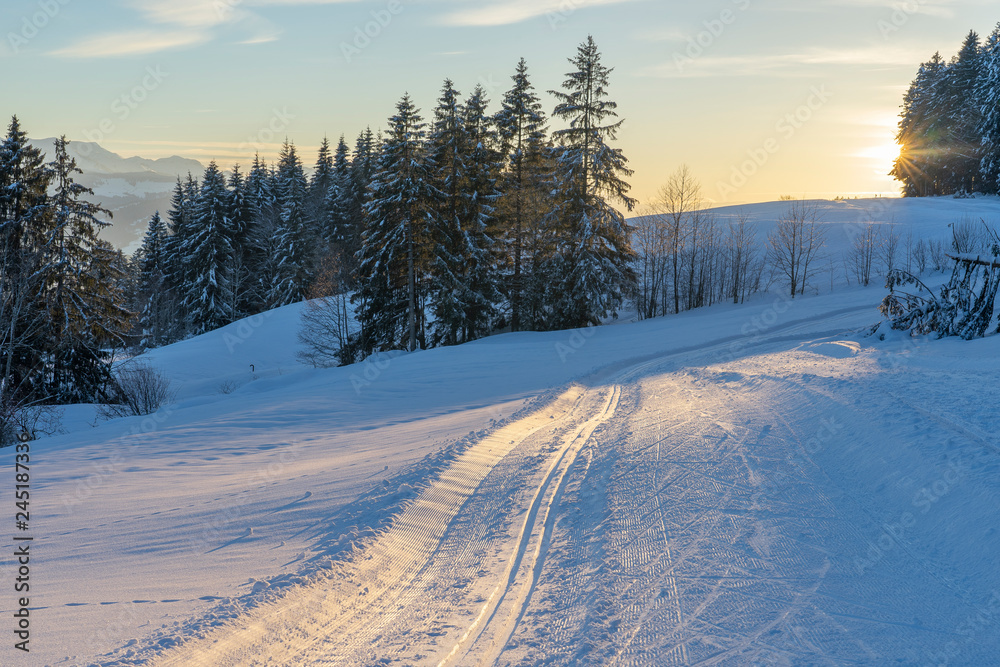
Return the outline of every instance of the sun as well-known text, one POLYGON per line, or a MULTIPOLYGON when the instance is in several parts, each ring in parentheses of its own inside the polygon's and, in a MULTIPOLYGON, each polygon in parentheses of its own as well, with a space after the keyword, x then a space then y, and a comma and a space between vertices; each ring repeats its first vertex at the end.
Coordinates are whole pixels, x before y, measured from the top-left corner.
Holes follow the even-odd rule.
POLYGON ((870 160, 878 162, 880 166, 885 165, 892 166, 898 158, 902 147, 894 141, 890 141, 879 145, 872 146, 859 152, 857 156, 870 160))

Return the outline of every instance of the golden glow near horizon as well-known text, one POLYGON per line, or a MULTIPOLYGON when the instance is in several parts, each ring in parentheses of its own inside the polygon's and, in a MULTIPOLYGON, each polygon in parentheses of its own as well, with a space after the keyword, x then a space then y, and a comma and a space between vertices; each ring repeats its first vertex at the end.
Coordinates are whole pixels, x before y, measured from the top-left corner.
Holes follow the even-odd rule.
POLYGON ((85 3, 58 3, 58 15, 34 26, 38 0, 8 0, 0 5, 0 25, 11 26, 16 39, 0 40, 0 58, 7 94, 0 99, 0 116, 18 115, 30 136, 40 139, 65 134, 71 140, 90 140, 124 156, 161 157, 177 154, 228 168, 237 161, 245 167, 257 152, 272 160, 285 137, 294 142, 309 165, 324 135, 335 141, 343 133, 350 145, 364 128, 381 129, 402 93, 409 92, 428 120, 446 76, 467 96, 477 84, 485 87, 496 111, 519 58, 524 57, 545 111, 550 115, 554 102, 548 91, 559 88, 578 44, 592 34, 613 74, 609 92, 625 122, 616 143, 634 168, 632 196, 648 202, 673 171, 686 164, 716 204, 735 204, 774 200, 783 195, 831 198, 851 194, 898 194, 900 185, 887 175, 900 151, 894 140, 899 105, 920 64, 935 53, 954 54, 971 28, 985 37, 997 22, 995 7, 971 0, 916 4, 901 10, 888 1, 832 0, 825 2, 714 0, 704 3, 628 0, 485 0, 472 10, 459 1, 406 0, 389 14, 385 0, 258 0, 218 14, 202 0, 95 0, 85 3), (162 84, 146 85, 148 68, 163 72, 162 84))

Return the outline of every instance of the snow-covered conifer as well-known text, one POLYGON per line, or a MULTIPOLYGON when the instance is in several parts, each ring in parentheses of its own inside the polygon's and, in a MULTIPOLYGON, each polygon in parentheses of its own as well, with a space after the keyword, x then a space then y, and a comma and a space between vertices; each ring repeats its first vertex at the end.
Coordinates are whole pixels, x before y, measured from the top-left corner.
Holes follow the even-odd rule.
POLYGON ((607 87, 612 70, 604 66, 593 38, 589 37, 579 48, 576 57, 570 60, 576 69, 568 74, 562 91, 552 91, 559 101, 553 115, 569 126, 553 133, 559 145, 555 178, 556 206, 548 221, 558 240, 550 274, 554 284, 551 299, 552 325, 559 328, 596 325, 605 317, 616 312, 634 278, 631 262, 634 255, 625 218, 611 203, 616 201, 631 212, 636 202, 627 194, 630 187, 624 179, 632 174, 622 151, 611 147, 608 142, 615 139, 623 121, 608 122, 617 116, 617 104, 608 99, 607 87))

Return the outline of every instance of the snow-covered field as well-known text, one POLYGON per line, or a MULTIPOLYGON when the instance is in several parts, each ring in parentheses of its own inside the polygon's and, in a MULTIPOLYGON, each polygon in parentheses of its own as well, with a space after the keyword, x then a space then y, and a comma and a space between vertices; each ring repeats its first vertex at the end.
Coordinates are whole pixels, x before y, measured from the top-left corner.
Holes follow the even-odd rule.
MULTIPOLYGON (((456 348, 387 356, 353 367, 315 371, 296 362, 297 305, 149 354, 178 390, 176 403, 152 417, 115 420, 90 429, 78 409, 67 422, 70 433, 32 443, 31 654, 14 651, 13 541, 4 552, 0 614, 9 624, 0 654, 1 665, 371 665, 996 664, 1000 649, 1000 518, 999 341, 913 340, 893 332, 866 336, 885 290, 842 288, 790 301, 773 294, 743 306, 726 305, 673 317, 575 332, 505 334, 456 348)), ((823 220, 849 226, 873 206, 919 236, 945 238, 948 225, 964 215, 1000 219, 1000 201, 992 200, 828 202, 823 220)), ((2 450, 1 495, 13 518, 13 450, 2 450)), ((788 205, 751 207, 763 226, 788 205)))

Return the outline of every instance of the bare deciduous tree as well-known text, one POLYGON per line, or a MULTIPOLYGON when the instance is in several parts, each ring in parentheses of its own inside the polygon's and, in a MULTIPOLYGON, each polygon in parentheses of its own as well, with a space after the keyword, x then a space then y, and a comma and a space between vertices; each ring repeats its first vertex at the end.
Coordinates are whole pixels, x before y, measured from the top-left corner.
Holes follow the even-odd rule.
POLYGON ((670 239, 668 229, 663 218, 652 212, 637 219, 633 231, 632 237, 637 256, 637 268, 638 280, 636 298, 637 308, 640 319, 646 319, 655 317, 662 312, 664 295, 662 291, 665 284, 668 265, 670 239))
POLYGON ((861 228, 860 232, 854 236, 851 243, 846 252, 845 263, 849 274, 854 276, 861 286, 869 286, 876 253, 880 240, 880 235, 878 227, 874 221, 869 220, 861 228))
POLYGON ((749 295, 759 290, 765 261, 758 249, 757 227, 751 220, 748 212, 742 210, 738 212, 736 220, 729 223, 725 246, 727 255, 725 260, 729 268, 727 297, 731 297, 734 304, 742 303, 749 295))
POLYGON ((352 321, 347 288, 347 278, 342 259, 336 251, 329 251, 322 262, 320 272, 311 289, 310 294, 301 316, 301 328, 298 335, 299 342, 305 347, 296 354, 300 360, 317 368, 334 367, 354 360, 343 358, 343 350, 347 349, 352 332, 352 321))
POLYGON ((681 292, 682 254, 689 231, 688 223, 693 213, 699 212, 703 205, 703 199, 701 187, 686 165, 681 167, 670 176, 666 184, 662 186, 652 205, 656 215, 660 217, 668 232, 670 270, 672 275, 674 313, 681 311, 681 292))
POLYGON ((929 259, 929 253, 928 244, 923 239, 919 239, 917 243, 914 245, 911 259, 913 267, 916 271, 916 275, 921 275, 927 270, 929 259))
POLYGON ((779 218, 775 227, 768 237, 768 257, 773 270, 787 279, 791 297, 803 294, 825 243, 825 232, 818 221, 818 212, 815 206, 802 202, 796 202, 779 218))
POLYGON ((896 229, 894 223, 890 223, 884 230, 879 247, 879 254, 886 277, 893 270, 898 268, 898 258, 901 239, 900 235, 896 229))

